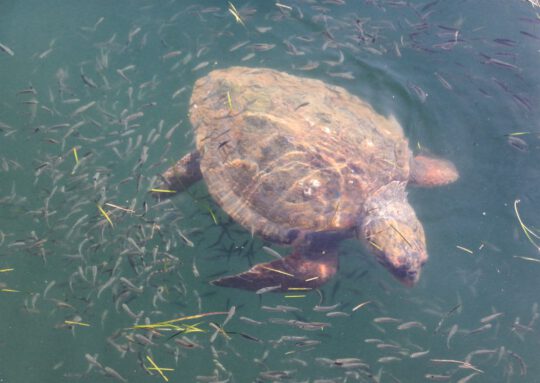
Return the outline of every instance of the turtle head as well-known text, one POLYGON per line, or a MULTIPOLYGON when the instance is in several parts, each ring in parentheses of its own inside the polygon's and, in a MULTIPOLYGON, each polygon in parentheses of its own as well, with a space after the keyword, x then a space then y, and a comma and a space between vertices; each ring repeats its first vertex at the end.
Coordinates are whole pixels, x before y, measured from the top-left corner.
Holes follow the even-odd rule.
POLYGON ((366 201, 364 217, 357 230, 357 237, 363 241, 368 249, 376 256, 377 261, 393 274, 401 282, 407 286, 413 286, 419 279, 422 267, 427 260, 428 256, 426 246, 424 230, 413 209, 407 200, 404 184, 397 182, 393 182, 382 188, 374 195, 366 201))

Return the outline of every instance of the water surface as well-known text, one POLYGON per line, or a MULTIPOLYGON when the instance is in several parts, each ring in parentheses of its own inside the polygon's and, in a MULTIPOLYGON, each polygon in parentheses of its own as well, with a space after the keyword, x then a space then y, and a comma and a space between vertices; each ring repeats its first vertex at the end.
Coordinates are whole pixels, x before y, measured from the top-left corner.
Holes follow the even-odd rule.
MULTIPOLYGON (((1 297, 0 382, 126 381, 163 381, 147 360, 175 370, 162 372, 172 381, 314 381, 414 382, 440 380, 456 382, 474 373, 473 382, 536 382, 540 373, 538 310, 540 255, 517 220, 516 207, 536 244, 540 219, 537 208, 539 201, 540 10, 528 1, 341 1, 233 2, 243 23, 237 22, 227 2, 149 1, 4 1, 0 6, 0 42, 14 53, 0 51, 0 279, 1 297), (419 284, 410 290, 398 284, 354 241, 343 244, 340 273, 325 288, 297 299, 278 294, 257 295, 208 285, 211 278, 273 259, 261 248, 268 245, 229 221, 209 197, 203 184, 158 206, 149 194, 157 175, 194 147, 187 107, 194 81, 213 69, 234 66, 269 67, 339 85, 373 104, 377 112, 398 117, 415 153, 427 151, 453 161, 462 175, 457 183, 437 189, 411 189, 408 196, 426 230, 430 258, 419 284), (152 323, 205 313, 228 312, 234 305, 237 314, 223 327, 234 334, 213 336, 212 322, 221 324, 227 315, 221 314, 183 321, 205 331, 188 333, 167 340, 171 333, 132 329, 135 324, 152 323), (278 323, 282 319, 331 324, 313 332, 278 323), (335 305, 336 317, 312 309, 317 305, 335 305), (295 312, 271 312, 263 306, 294 306, 295 312), (466 360, 469 355, 471 365, 435 361, 431 359, 466 360), (424 325, 398 330, 399 323, 417 321, 424 325), (344 365, 340 358, 355 358, 356 365, 344 365), (130 213, 104 204, 108 203, 134 210, 130 213), (252 325, 239 317, 251 318, 263 324, 252 325), (353 312, 355 305, 369 301, 365 306, 353 312), (380 316, 398 319, 381 323, 380 316), (112 223, 97 208, 103 207, 112 223)), ((272 247, 284 254, 288 249, 272 247)))

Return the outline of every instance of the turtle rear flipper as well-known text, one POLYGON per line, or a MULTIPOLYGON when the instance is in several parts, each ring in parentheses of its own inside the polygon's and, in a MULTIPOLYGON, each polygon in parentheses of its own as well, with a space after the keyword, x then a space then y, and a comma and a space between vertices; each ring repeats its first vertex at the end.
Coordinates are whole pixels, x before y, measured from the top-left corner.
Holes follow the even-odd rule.
POLYGON ((157 190, 164 190, 161 192, 158 191, 154 193, 162 197, 169 197, 173 195, 170 191, 178 192, 182 192, 198 181, 202 179, 202 176, 200 166, 200 154, 197 150, 187 154, 178 161, 161 175, 162 183, 154 189, 157 190))
POLYGON ((415 156, 411 162, 410 184, 425 187, 431 187, 440 186, 455 182, 459 178, 459 174, 454 164, 446 160, 422 154, 415 156))
POLYGON ((288 291, 300 288, 310 289, 319 287, 327 281, 336 273, 338 266, 338 256, 337 249, 333 248, 325 251, 320 251, 316 254, 311 253, 307 254, 302 252, 298 249, 288 256, 268 263, 257 264, 245 272, 211 281, 212 284, 225 287, 230 287, 248 290, 255 291, 268 287, 276 287, 271 291, 288 291))

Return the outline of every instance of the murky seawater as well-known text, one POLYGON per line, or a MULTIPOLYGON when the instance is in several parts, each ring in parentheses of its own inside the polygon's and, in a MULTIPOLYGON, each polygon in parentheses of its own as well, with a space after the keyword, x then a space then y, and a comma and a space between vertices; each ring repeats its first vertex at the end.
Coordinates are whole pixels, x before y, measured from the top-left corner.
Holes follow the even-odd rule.
MULTIPOLYGON (((164 380, 152 366, 151 359, 171 381, 200 382, 294 381, 377 382, 538 382, 540 371, 539 283, 540 121, 540 9, 531 1, 316 1, 234 1, 241 22, 237 22, 228 2, 149 1, 3 1, 0 5, 0 218, 0 382, 118 381, 147 382, 164 380), (235 65, 268 67, 342 86, 373 104, 377 112, 398 117, 415 152, 426 151, 453 161, 462 175, 457 183, 436 189, 411 188, 408 196, 426 230, 430 259, 416 288, 403 288, 353 240, 342 244, 339 274, 319 291, 312 291, 295 298, 279 293, 257 294, 208 285, 209 280, 273 258, 262 247, 270 246, 233 223, 211 200, 203 184, 160 204, 148 194, 161 172, 194 147, 187 106, 194 81, 212 70, 235 65), (180 334, 164 329, 134 329, 135 325, 155 323, 204 314, 178 323, 180 334), (322 328, 311 331, 285 319, 320 324, 322 328), (215 328, 223 323, 233 306, 235 314, 215 337, 215 328), (334 306, 325 311, 314 311, 315 305, 334 306), (290 308, 275 312, 278 304, 290 308)), ((284 255, 288 249, 272 246, 284 255)))

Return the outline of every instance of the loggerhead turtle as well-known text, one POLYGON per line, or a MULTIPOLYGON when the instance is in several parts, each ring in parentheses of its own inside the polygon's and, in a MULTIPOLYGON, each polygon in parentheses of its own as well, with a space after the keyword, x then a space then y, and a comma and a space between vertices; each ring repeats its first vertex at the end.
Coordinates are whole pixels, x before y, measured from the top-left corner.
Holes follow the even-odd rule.
POLYGON ((246 272, 212 281, 216 285, 253 290, 269 287, 284 291, 293 287, 314 288, 323 284, 336 273, 338 264, 338 244, 342 239, 355 238, 361 240, 378 261, 406 286, 413 286, 418 280, 422 266, 428 258, 423 227, 407 199, 406 185, 437 186, 454 182, 459 176, 453 163, 422 154, 413 157, 401 127, 393 116, 385 117, 377 113, 369 104, 340 87, 270 69, 260 68, 232 67, 213 71, 195 82, 190 104, 190 119, 195 131, 196 150, 186 155, 162 175, 165 188, 181 192, 203 177, 211 195, 226 213, 253 233, 277 244, 292 246, 293 252, 284 258, 254 266, 246 272))

